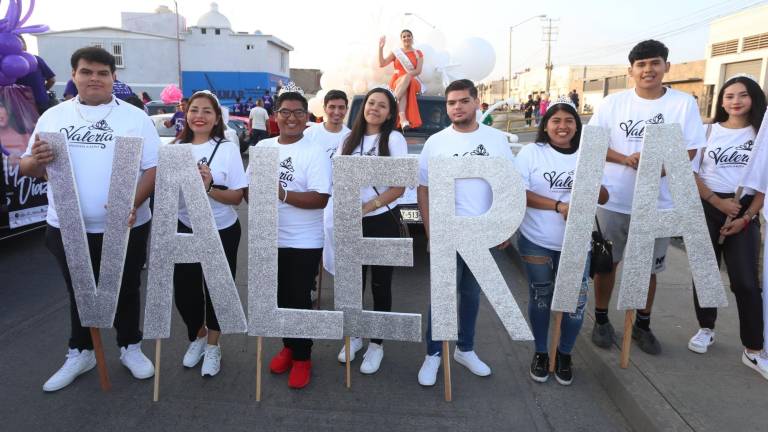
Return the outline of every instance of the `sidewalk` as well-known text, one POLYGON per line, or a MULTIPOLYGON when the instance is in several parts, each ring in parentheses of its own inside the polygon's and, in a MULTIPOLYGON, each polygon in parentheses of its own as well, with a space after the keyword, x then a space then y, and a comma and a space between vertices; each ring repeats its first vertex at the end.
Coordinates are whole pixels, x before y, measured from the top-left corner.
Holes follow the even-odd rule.
MULTIPOLYGON (((742 364, 740 358, 743 347, 740 342, 735 298, 730 292, 726 274, 721 272, 728 293, 729 307, 720 309, 716 329, 716 341, 703 356, 687 350, 688 341, 698 328, 693 307, 691 277, 684 248, 672 246, 667 256, 667 270, 660 275, 651 326, 662 345, 662 354, 657 357, 644 354, 633 342, 629 369, 619 369, 620 345, 607 350, 594 346, 590 340, 593 323, 593 295, 590 295, 589 314, 576 346, 577 353, 588 361, 575 367, 590 369, 634 430, 697 431, 753 430, 768 430, 768 382, 755 372, 742 364)), ((614 309, 619 287, 616 287, 610 311, 610 319, 620 336, 624 320, 624 312, 614 309)))

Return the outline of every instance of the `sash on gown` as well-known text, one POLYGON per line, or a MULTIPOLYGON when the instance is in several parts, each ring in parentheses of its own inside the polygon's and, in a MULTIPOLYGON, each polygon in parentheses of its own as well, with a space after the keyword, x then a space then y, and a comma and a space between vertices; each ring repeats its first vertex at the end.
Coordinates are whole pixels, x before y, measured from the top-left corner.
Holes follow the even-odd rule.
MULTIPOLYGON (((394 49, 393 53, 397 59, 405 69, 409 72, 414 71, 416 68, 402 48, 399 48, 395 50, 394 49)), ((412 77, 417 80, 421 87, 420 93, 424 94, 426 91, 426 87, 421 79, 418 76, 412 77)))

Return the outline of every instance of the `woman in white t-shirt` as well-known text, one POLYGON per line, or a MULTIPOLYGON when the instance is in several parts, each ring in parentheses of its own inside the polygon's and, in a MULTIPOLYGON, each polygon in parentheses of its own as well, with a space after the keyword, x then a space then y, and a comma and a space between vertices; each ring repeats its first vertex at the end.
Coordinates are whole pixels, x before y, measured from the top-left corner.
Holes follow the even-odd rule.
MULTIPOLYGON (((756 370, 768 380, 768 359, 760 359, 759 352, 764 348, 761 289, 758 279, 758 263, 760 247, 760 226, 758 214, 763 205, 764 194, 750 191, 735 199, 735 191, 742 181, 754 149, 756 135, 766 111, 766 97, 755 80, 746 76, 737 76, 725 81, 718 95, 716 113, 712 124, 707 126, 707 147, 699 151, 694 160, 694 170, 708 228, 718 264, 724 258, 732 292, 735 294, 740 323, 740 339, 745 348, 742 357, 744 364, 756 370), (717 240, 724 235, 722 244, 717 240), (733 219, 726 224, 728 216, 733 219)), ((703 308, 699 306, 694 287, 694 305, 700 329, 690 340, 688 346, 691 351, 704 354, 714 341, 714 329, 718 308, 703 308)))
MULTIPOLYGON (((398 113, 397 101, 389 90, 384 88, 374 88, 367 93, 362 106, 355 119, 349 134, 337 151, 337 155, 368 156, 407 156, 407 144, 402 134, 394 130, 398 113)), ((395 202, 404 192, 405 187, 372 186, 361 189, 362 221, 363 236, 368 237, 391 238, 399 237, 399 217, 394 208, 395 202)), ((393 266, 363 266, 363 291, 365 287, 366 275, 370 269, 374 311, 391 312, 392 298, 391 290, 393 266)), ((360 368, 361 373, 372 374, 378 371, 383 357, 382 339, 371 339, 360 368)), ((350 360, 354 359, 354 354, 364 346, 360 337, 352 337, 350 344, 350 360)), ((337 358, 341 362, 345 362, 345 350, 343 346, 337 358)))
MULTIPOLYGON (((201 91, 192 95, 187 104, 185 125, 175 143, 192 144, 192 151, 197 161, 201 179, 205 187, 222 244, 233 278, 236 271, 237 252, 241 234, 241 229, 235 208, 243 199, 243 189, 248 185, 238 147, 233 142, 226 140, 221 108, 215 95, 207 91, 201 91)), ((214 376, 220 371, 221 350, 219 345, 220 327, 203 276, 201 265, 197 263, 176 265, 174 275, 174 293, 176 306, 186 325, 190 344, 183 358, 183 365, 190 368, 196 366, 203 357, 201 376, 214 376)), ((183 198, 180 202, 178 231, 182 233, 192 233, 191 221, 183 198)))
MULTIPOLYGON (((515 165, 526 186, 527 210, 519 230, 518 249, 524 263, 529 283, 529 317, 535 341, 535 351, 530 369, 530 377, 537 382, 546 382, 549 376, 549 364, 548 345, 550 310, 568 213, 577 161, 582 123, 570 99, 559 99, 548 108, 539 126, 536 142, 523 147, 515 159, 515 165)), ((575 313, 564 313, 562 318, 561 335, 556 356, 555 377, 560 384, 569 385, 572 381, 571 354, 577 336, 583 323, 584 309, 587 300, 589 260, 587 260, 582 281, 582 287, 575 313)), ((598 202, 603 203, 608 200, 608 192, 601 186, 598 202)))

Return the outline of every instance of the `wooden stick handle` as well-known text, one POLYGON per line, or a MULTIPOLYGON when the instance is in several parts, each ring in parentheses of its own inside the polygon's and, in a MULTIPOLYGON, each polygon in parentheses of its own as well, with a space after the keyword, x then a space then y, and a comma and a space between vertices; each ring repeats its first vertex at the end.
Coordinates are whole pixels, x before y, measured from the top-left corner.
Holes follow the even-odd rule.
POLYGON ((452 401, 451 369, 450 368, 450 349, 448 341, 443 341, 443 348, 442 353, 444 368, 444 377, 445 397, 445 401, 450 402, 452 401))
POLYGON ((90 334, 92 339, 98 370, 101 388, 105 393, 111 389, 111 385, 108 374, 104 353, 102 341, 99 328, 90 327, 90 334))
POLYGON ((557 348, 559 345, 561 334, 561 329, 563 314, 564 313, 559 311, 555 313, 555 317, 554 332, 550 345, 549 360, 549 372, 554 372, 555 368, 557 348))
POLYGON ((351 355, 351 340, 350 336, 345 336, 345 358, 346 388, 349 389, 351 388, 351 363, 350 359, 351 355))
POLYGON ((621 354, 620 363, 620 367, 624 369, 628 368, 629 364, 632 330, 632 326, 634 318, 635 310, 627 310, 625 313, 625 317, 623 334, 621 354))
POLYGON ((263 337, 258 335, 257 340, 257 358, 256 381, 256 393, 255 397, 257 402, 261 402, 262 368, 262 351, 263 337))
POLYGON ((159 400, 160 379, 161 363, 161 339, 157 338, 155 346, 155 374, 154 379, 153 398, 153 402, 158 402, 159 400))

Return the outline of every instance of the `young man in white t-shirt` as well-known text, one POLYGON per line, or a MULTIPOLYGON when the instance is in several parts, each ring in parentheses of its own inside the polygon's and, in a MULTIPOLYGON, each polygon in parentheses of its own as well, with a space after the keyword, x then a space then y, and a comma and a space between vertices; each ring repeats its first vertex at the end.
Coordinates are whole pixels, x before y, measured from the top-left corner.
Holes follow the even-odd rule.
POLYGON ((269 119, 269 115, 263 107, 263 101, 260 99, 256 101, 256 105, 249 111, 249 119, 251 123, 251 130, 250 145, 255 145, 261 140, 267 137, 267 123, 269 119))
MULTIPOLYGON (((607 96, 588 124, 609 129, 609 145, 604 180, 610 194, 609 202, 598 207, 597 216, 603 233, 608 240, 612 241, 614 265, 612 273, 595 275, 595 309, 596 321, 591 340, 598 346, 608 349, 615 341, 615 334, 607 314, 615 279, 616 268, 622 258, 627 239, 637 170, 641 152, 646 124, 680 123, 686 147, 691 159, 698 148, 705 146, 705 140, 697 103, 690 95, 664 86, 663 78, 669 67, 667 46, 655 40, 646 40, 636 45, 629 54, 630 65, 628 72, 635 82, 635 88, 607 96)), ((632 336, 638 343, 640 349, 649 354, 659 354, 662 350, 660 344, 650 329, 650 316, 656 289, 656 274, 664 270, 666 253, 670 238, 658 238, 655 243, 652 273, 649 283, 648 299, 645 310, 638 310, 632 336)), ((673 207, 666 177, 662 177, 658 206, 661 210, 673 207)))
MULTIPOLYGON (((453 125, 431 136, 424 145, 419 162, 419 186, 417 191, 418 203, 427 236, 429 236, 429 204, 428 161, 434 157, 455 157, 478 156, 501 157, 510 160, 514 158, 505 135, 496 129, 478 123, 475 115, 480 103, 475 85, 467 79, 453 81, 445 90, 447 113, 453 125)), ((489 376, 492 370, 474 353, 474 335, 479 306, 480 286, 462 258, 457 256, 457 289, 459 296, 458 314, 459 336, 453 358, 477 376, 489 376)), ((481 178, 456 179, 456 216, 476 216, 487 212, 493 200, 490 186, 481 178)), ((443 345, 439 342, 431 339, 431 315, 429 316, 426 336, 427 354, 418 375, 419 383, 424 386, 434 386, 440 363, 443 345)), ((500 247, 507 247, 509 243, 505 241, 500 247)))
MULTIPOLYGON (((307 100, 299 93, 290 91, 279 95, 275 110, 280 131, 280 136, 262 141, 257 146, 278 148, 280 156, 278 202, 278 306, 282 308, 311 309, 311 298, 310 294, 321 258, 323 245, 323 209, 326 205, 331 192, 331 163, 321 146, 303 136, 308 110, 307 100)), ((309 384, 311 375, 311 354, 312 340, 304 338, 283 338, 284 347, 270 362, 271 373, 280 374, 290 371, 288 385, 292 388, 302 388, 309 384)))
MULTIPOLYGON (((39 132, 63 132, 67 135, 68 148, 84 221, 91 258, 97 279, 107 212, 106 208, 115 146, 115 136, 134 136, 144 138, 140 168, 141 172, 129 223, 131 227, 114 325, 121 352, 121 361, 137 379, 145 379, 154 375, 154 367, 141 350, 142 333, 139 326, 140 316, 140 270, 145 260, 147 240, 151 215, 147 199, 154 188, 157 153, 160 140, 153 123, 142 110, 113 97, 112 88, 115 77, 115 58, 102 48, 88 47, 77 50, 71 57, 72 78, 78 90, 78 96, 51 108, 40 117, 21 163, 21 171, 25 175, 43 178, 46 174, 46 165, 53 160, 53 154, 48 143, 37 138, 39 132)), ((79 375, 92 369, 96 364, 89 328, 81 326, 60 230, 59 219, 51 190, 49 187, 46 241, 47 247, 56 258, 65 280, 70 300, 71 333, 66 363, 43 385, 43 391, 55 391, 67 386, 79 375)))

